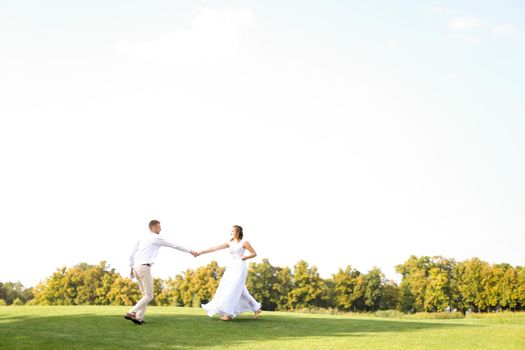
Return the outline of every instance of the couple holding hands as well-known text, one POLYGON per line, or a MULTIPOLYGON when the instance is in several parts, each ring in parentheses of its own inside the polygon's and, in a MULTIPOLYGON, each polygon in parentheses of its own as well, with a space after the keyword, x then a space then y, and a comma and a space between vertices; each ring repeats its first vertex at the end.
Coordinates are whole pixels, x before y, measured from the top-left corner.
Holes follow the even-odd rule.
POLYGON ((231 239, 227 242, 199 252, 188 249, 160 237, 161 228, 160 221, 152 220, 149 224, 150 232, 136 243, 130 257, 131 277, 136 277, 141 292, 143 296, 124 317, 136 324, 145 324, 144 317, 147 305, 154 298, 153 291, 153 280, 151 274, 151 268, 161 246, 173 248, 191 254, 195 257, 204 254, 228 248, 232 258, 224 273, 214 296, 210 302, 201 306, 210 317, 216 314, 220 315, 221 320, 229 321, 242 312, 254 312, 254 318, 258 317, 261 312, 261 305, 250 294, 245 286, 248 270, 245 260, 255 257, 256 253, 248 241, 243 240, 243 231, 241 226, 232 226, 231 239), (250 255, 243 255, 247 249, 250 255))

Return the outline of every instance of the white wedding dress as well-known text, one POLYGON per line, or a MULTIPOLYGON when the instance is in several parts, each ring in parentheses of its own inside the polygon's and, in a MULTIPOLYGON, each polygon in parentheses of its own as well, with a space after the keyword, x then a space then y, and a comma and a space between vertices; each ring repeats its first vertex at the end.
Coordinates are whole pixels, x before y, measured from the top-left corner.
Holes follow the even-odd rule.
POLYGON ((246 262, 240 258, 244 255, 245 249, 243 246, 243 240, 239 242, 229 241, 229 249, 232 258, 225 271, 219 283, 219 285, 213 298, 209 303, 201 305, 210 317, 216 314, 223 316, 227 316, 234 317, 243 312, 255 312, 260 309, 261 305, 252 297, 245 286, 248 270, 246 262))

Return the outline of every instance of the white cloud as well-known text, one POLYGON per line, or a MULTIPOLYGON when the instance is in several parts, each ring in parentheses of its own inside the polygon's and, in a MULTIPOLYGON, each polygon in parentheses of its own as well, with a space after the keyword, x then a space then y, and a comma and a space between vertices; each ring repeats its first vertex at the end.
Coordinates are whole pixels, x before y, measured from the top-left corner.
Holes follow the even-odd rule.
POLYGON ((457 17, 453 19, 452 19, 449 24, 449 28, 456 30, 465 30, 478 28, 486 24, 486 21, 483 20, 478 18, 472 17, 457 17))
POLYGON ((489 34, 494 38, 511 37, 517 34, 517 30, 514 26, 507 24, 494 25, 487 21, 473 17, 456 17, 449 22, 449 28, 455 31, 457 36, 464 44, 470 45, 477 44, 489 34))
POLYGON ((428 5, 430 6, 425 7, 425 12, 426 12, 438 15, 443 15, 449 12, 444 8, 440 6, 432 5, 428 5))
POLYGON ((516 28, 510 25, 506 24, 499 24, 501 25, 496 25, 492 26, 490 30, 492 35, 495 37, 509 37, 514 36, 517 32, 516 28))
POLYGON ((160 63, 172 63, 187 64, 207 62, 212 63, 235 58, 239 52, 243 28, 253 22, 253 13, 247 9, 227 9, 219 10, 207 8, 203 8, 199 14, 194 18, 189 29, 178 29, 152 40, 134 42, 127 40, 120 41, 115 49, 117 53, 128 54, 149 62, 160 63))
POLYGON ((458 36, 458 38, 461 42, 467 46, 475 45, 479 43, 480 41, 479 37, 473 35, 469 33, 460 33, 458 36))

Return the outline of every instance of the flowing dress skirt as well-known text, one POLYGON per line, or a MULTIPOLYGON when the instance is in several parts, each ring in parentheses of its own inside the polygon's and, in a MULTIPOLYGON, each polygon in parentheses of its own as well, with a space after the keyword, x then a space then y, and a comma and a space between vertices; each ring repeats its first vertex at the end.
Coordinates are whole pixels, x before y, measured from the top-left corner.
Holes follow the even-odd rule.
POLYGON ((227 267, 219 283, 216 293, 209 303, 201 305, 210 317, 216 314, 223 316, 227 316, 234 317, 243 312, 254 312, 260 309, 261 305, 249 293, 245 285, 248 269, 245 261, 240 259, 232 259, 231 263, 227 267))

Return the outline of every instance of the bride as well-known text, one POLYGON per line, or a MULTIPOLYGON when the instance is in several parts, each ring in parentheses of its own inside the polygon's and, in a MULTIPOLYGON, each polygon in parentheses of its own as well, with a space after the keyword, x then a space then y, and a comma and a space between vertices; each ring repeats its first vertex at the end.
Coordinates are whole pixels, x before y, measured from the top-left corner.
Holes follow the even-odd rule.
POLYGON ((210 248, 197 253, 197 256, 223 249, 229 248, 232 258, 231 262, 227 266, 214 296, 210 302, 206 304, 202 304, 202 307, 210 317, 216 314, 221 315, 221 320, 228 321, 235 317, 240 313, 249 311, 254 313, 254 319, 258 317, 261 312, 261 306, 250 294, 245 286, 248 270, 245 260, 253 258, 257 255, 255 251, 248 241, 243 240, 243 230, 241 226, 234 225, 231 232, 232 238, 227 242, 210 248), (245 250, 247 250, 252 254, 244 256, 245 250))

